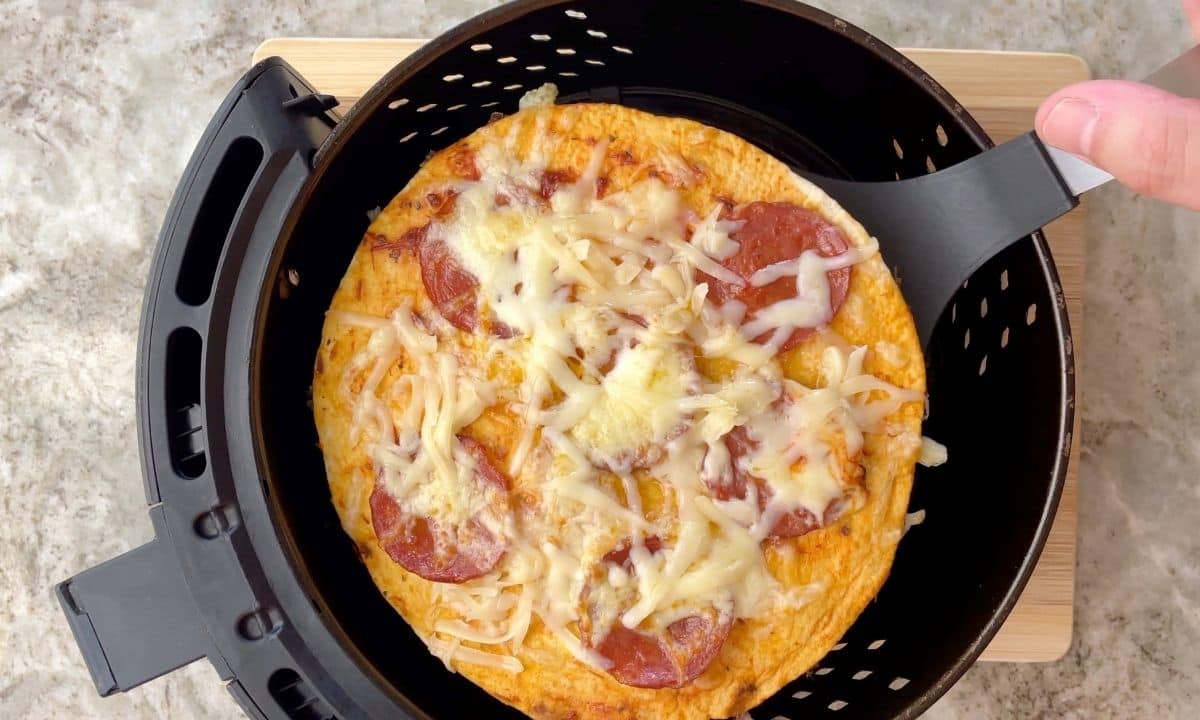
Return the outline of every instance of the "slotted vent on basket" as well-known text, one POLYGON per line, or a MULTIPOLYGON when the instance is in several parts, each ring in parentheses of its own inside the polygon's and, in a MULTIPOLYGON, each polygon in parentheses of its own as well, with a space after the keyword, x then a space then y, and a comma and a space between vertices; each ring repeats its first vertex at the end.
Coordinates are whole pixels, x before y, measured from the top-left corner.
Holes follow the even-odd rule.
MULTIPOLYGON (((836 644, 820 663, 748 715, 755 720, 801 720, 818 715, 836 714, 857 705, 855 716, 872 716, 871 707, 882 708, 881 696, 892 695, 890 705, 906 702, 905 691, 911 680, 891 669, 894 653, 886 650, 888 643, 884 637, 867 640, 845 640, 836 644)), ((848 636, 861 634, 852 629, 848 636)))
POLYGON ((515 111, 522 95, 547 83, 555 83, 561 96, 606 84, 606 73, 621 64, 636 62, 636 49, 628 42, 622 44, 618 34, 590 19, 584 10, 556 8, 532 18, 517 32, 505 25, 439 59, 438 67, 446 70, 422 73, 417 81, 404 85, 403 94, 387 99, 387 109, 392 112, 397 141, 431 153, 454 142, 486 123, 494 113, 507 114, 515 111))

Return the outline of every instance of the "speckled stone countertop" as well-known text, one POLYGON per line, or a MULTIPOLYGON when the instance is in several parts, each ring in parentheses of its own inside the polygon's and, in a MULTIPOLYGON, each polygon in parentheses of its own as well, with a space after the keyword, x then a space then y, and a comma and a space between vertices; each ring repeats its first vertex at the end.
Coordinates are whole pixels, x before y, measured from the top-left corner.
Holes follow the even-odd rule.
MULTIPOLYGON (((0 0, 0 372, 0 657, 0 716, 7 718, 230 719, 242 716, 208 664, 202 662, 122 696, 98 698, 50 591, 52 583, 149 540, 135 430, 133 397, 137 322, 153 242, 174 186, 205 124, 261 39, 274 35, 430 37, 491 4, 482 0, 353 0, 318 2, 73 2, 61 0, 0 0)), ((1092 199, 1088 249, 1079 558, 1075 639, 1065 660, 1045 665, 978 665, 929 713, 932 718, 1117 717, 1195 718, 1200 703, 1200 445, 1192 435, 1200 421, 1200 217, 1108 187, 1092 199)), ((823 0, 819 3, 895 45, 1062 51, 1084 56, 1098 76, 1140 77, 1187 46, 1189 36, 1175 0, 823 0)))

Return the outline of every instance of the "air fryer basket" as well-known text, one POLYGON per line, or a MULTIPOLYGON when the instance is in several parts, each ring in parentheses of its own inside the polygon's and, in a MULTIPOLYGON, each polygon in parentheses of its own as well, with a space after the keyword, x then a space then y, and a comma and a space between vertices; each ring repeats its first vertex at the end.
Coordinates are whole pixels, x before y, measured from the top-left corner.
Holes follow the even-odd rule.
MULTIPOLYGON (((207 655, 252 718, 521 717, 436 661, 375 588, 332 508, 311 413, 311 373, 325 310, 374 208, 386 204, 430 153, 466 135, 497 113, 513 112, 522 93, 547 81, 559 85, 561 101, 602 100, 691 118, 734 132, 797 167, 866 181, 913 176, 963 160, 991 145, 983 131, 930 77, 873 37, 820 11, 781 0, 669 2, 532 0, 498 8, 443 35, 392 70, 340 122, 322 97, 278 59, 252 69, 223 106, 193 158, 167 218, 147 295, 139 367, 139 411, 147 488, 157 540, 59 585, 58 595, 102 694, 126 689, 195 658, 207 655)), ((752 711, 753 717, 916 717, 947 689, 977 657, 1009 612, 1041 552, 1062 487, 1073 411, 1072 357, 1061 289, 1044 240, 1035 233, 977 271, 939 322, 928 356, 931 409, 925 432, 951 448, 948 464, 918 471, 910 507, 928 516, 902 540, 890 579, 823 663, 752 711)))

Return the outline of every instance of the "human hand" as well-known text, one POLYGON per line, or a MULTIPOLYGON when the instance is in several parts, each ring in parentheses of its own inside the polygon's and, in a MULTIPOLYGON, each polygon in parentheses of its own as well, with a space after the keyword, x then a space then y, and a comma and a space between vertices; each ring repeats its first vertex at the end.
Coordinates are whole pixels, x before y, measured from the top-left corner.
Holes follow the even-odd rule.
MULTIPOLYGON (((1180 97, 1147 85, 1127 81, 1097 80, 1068 86, 1049 97, 1040 107, 1035 122, 1037 133, 1044 142, 1079 156, 1108 172, 1136 192, 1200 211, 1200 100, 1180 97)), ((1183 0, 1184 9, 1196 38, 1200 42, 1200 0, 1183 0)))

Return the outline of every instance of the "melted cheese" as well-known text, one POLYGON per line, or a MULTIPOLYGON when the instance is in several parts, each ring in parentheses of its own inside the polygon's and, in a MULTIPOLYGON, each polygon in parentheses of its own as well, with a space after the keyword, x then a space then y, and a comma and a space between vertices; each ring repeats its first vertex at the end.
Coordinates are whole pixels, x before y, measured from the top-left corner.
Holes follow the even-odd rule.
POLYGON ((556 85, 552 83, 546 83, 538 87, 525 93, 520 99, 518 105, 519 109, 523 110, 531 108, 553 105, 557 99, 558 89, 556 85))
POLYGON ((901 533, 902 536, 906 534, 910 529, 923 523, 926 518, 926 511, 923 509, 906 514, 903 527, 901 533))
MULTIPOLYGON (((740 225, 720 219, 719 204, 696 216, 685 207, 681 194, 653 176, 601 199, 593 192, 608 146, 600 141, 577 182, 559 187, 542 207, 519 199, 535 197, 553 142, 544 114, 532 109, 515 122, 507 146, 489 144, 475 154, 481 180, 457 183, 453 213, 428 227, 428 236, 443 241, 478 282, 479 307, 517 332, 510 339, 488 338, 493 349, 481 358, 465 355, 446 322, 416 317, 406 304, 386 318, 334 312, 330 317, 372 333, 348 372, 364 384, 343 383, 355 402, 353 420, 385 485, 408 511, 456 523, 478 515, 509 545, 503 561, 488 575, 458 584, 430 584, 435 598, 423 640, 443 662, 477 663, 520 673, 523 642, 535 615, 574 657, 601 669, 606 663, 574 632, 586 614, 596 641, 614 625, 662 629, 676 619, 713 607, 721 617, 744 618, 805 602, 812 589, 785 589, 771 574, 759 545, 780 514, 803 507, 818 517, 846 490, 830 438, 856 456, 866 432, 901 404, 923 398, 862 372, 865 348, 826 350, 823 387, 809 388, 784 379, 774 352, 794 328, 823 326, 831 317, 827 272, 859 262, 876 252, 872 244, 829 259, 812 252, 759 271, 749 282, 757 286, 795 275, 797 295, 758 311, 749 323, 736 300, 717 307, 707 299, 708 285, 694 282, 700 272, 738 286, 745 282, 720 264, 739 248, 730 235, 740 225), (520 423, 505 469, 538 502, 536 511, 505 519, 487 514, 495 493, 474 480, 475 465, 456 435, 493 404, 505 404, 520 423), (739 426, 756 445, 737 462, 774 492, 764 513, 752 484, 745 498, 715 502, 702 479, 728 477, 734 466, 723 437, 739 426), (668 513, 647 514, 632 468, 638 464, 662 485, 668 513), (491 357, 504 357, 522 373, 516 386, 492 385, 485 365, 491 357), (732 374, 717 381, 700 377, 692 355, 734 362, 732 374), (383 400, 375 392, 389 369, 402 362, 407 373, 383 400), (626 541, 630 545, 628 568, 602 564, 605 555, 626 541), (527 158, 517 158, 516 139, 526 132, 540 138, 527 158), (645 544, 651 535, 667 541, 656 553, 645 544), (751 341, 766 331, 773 335, 766 347, 751 341), (514 199, 497 208, 498 195, 514 199)), ((680 179, 692 172, 681 157, 658 157, 658 166, 680 179)), ((553 88, 526 95, 521 107, 543 104, 553 88)))
POLYGON ((948 452, 946 447, 928 437, 922 437, 921 450, 918 461, 922 466, 929 467, 937 467, 948 461, 948 452))
POLYGON ((601 390, 588 412, 578 419, 569 432, 571 439, 586 448, 593 459, 613 459, 612 465, 621 464, 632 455, 644 452, 646 446, 659 446, 682 422, 681 402, 688 393, 688 387, 698 381, 693 372, 686 369, 683 355, 679 348, 668 345, 639 344, 620 353, 613 368, 600 383, 601 390))
POLYGON ((831 271, 852 266, 877 252, 877 244, 873 240, 870 246, 849 249, 839 255, 827 258, 814 251, 805 251, 798 259, 779 262, 761 269, 752 276, 750 281, 753 286, 761 287, 789 276, 795 276, 796 293, 794 297, 780 300, 758 311, 752 320, 743 326, 743 332, 750 337, 757 337, 769 331, 773 333, 769 346, 778 347, 798 328, 820 327, 828 324, 833 315, 828 275, 831 271))

